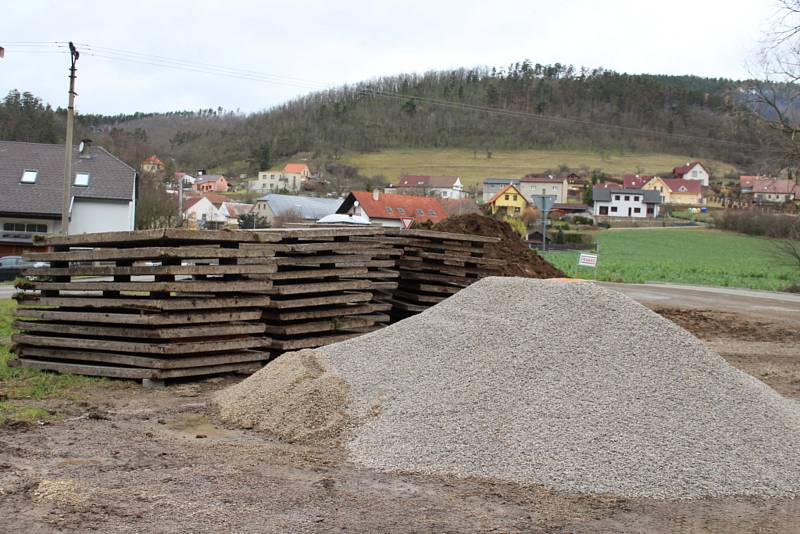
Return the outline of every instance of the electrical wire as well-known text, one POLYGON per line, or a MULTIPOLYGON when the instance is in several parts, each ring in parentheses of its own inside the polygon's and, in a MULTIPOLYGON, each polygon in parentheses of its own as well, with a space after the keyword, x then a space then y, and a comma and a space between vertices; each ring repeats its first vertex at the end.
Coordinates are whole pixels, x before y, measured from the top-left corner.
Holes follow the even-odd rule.
MULTIPOLYGON (((564 117, 472 104, 370 88, 368 83, 359 83, 349 89, 360 96, 384 98, 417 102, 454 110, 474 112, 567 125, 618 131, 646 136, 655 136, 705 144, 713 144, 734 147, 761 152, 773 150, 757 145, 694 135, 605 123, 584 119, 564 117)), ((312 80, 266 73, 253 70, 230 67, 163 56, 94 45, 87 43, 76 43, 82 56, 89 56, 114 62, 124 62, 196 73, 297 88, 323 92, 334 89, 334 85, 312 80)), ((67 46, 67 42, 27 42, 22 41, 7 43, 14 53, 63 53, 67 46), (60 50, 42 50, 36 47, 55 47, 60 50), (25 47, 35 47, 31 51, 25 47)))

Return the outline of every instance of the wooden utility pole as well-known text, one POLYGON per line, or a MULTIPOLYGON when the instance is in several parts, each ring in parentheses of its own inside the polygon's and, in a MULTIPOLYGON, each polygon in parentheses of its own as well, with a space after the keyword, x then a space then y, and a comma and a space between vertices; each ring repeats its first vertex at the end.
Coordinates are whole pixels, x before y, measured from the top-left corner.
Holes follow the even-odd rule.
POLYGON ((64 235, 68 234, 70 203, 71 197, 72 169, 73 130, 74 128, 74 108, 76 69, 76 63, 79 57, 79 53, 72 42, 69 42, 69 47, 71 59, 69 93, 69 101, 67 111, 67 121, 65 141, 64 193, 62 212, 62 231, 64 235))

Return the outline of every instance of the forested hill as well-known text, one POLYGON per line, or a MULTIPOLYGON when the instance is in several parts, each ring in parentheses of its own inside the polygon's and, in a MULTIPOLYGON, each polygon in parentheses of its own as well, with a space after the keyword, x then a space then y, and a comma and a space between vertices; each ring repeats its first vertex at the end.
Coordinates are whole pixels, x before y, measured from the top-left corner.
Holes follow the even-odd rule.
MULTIPOLYGON (((179 166, 215 168, 246 160, 257 166, 259 150, 267 144, 272 157, 283 157, 302 151, 335 158, 344 151, 365 151, 404 147, 458 147, 481 151, 518 148, 586 149, 600 151, 658 151, 712 157, 746 167, 763 164, 761 151, 742 146, 761 146, 770 135, 740 106, 745 82, 689 76, 629 75, 601 69, 587 70, 565 65, 539 65, 524 61, 499 70, 486 68, 460 69, 387 77, 306 95, 263 112, 244 116, 221 110, 109 117, 94 115, 79 118, 80 133, 93 135, 127 159, 139 158, 144 150, 175 158, 179 166)), ((8 127, 10 112, 8 102, 0 110, 0 136, 5 139, 14 138, 14 129, 8 127)), ((59 114, 42 106, 38 113, 55 115, 52 124, 60 126, 59 114)), ((56 132, 42 131, 42 140, 64 136, 56 132)))

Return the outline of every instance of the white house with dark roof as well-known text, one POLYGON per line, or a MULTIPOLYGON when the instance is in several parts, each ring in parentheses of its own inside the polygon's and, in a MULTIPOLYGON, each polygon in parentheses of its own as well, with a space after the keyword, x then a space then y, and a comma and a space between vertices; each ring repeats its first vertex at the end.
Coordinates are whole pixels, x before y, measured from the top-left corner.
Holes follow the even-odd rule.
POLYGON ((598 216, 635 218, 652 218, 658 216, 659 206, 662 202, 660 191, 654 190, 630 189, 593 189, 593 215, 598 216))
MULTIPOLYGON (((63 202, 65 145, 4 141, 0 141, 0 255, 17 254, 31 247, 34 233, 61 233, 61 214, 63 202)), ((120 160, 101 147, 93 145, 87 140, 82 145, 83 150, 73 147, 69 234, 134 230, 137 178, 136 170, 120 160)))

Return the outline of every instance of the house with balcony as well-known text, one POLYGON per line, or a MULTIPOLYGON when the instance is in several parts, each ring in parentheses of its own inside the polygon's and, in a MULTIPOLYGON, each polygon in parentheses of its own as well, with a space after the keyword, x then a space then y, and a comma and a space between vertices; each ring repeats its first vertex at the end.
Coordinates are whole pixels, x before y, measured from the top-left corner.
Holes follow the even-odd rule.
MULTIPOLYGON (((64 196, 64 171, 65 145, 54 144, 0 141, 0 250, 0 255, 17 255, 32 248, 33 235, 62 232, 61 220, 64 196)), ((88 138, 72 149, 72 168, 69 202, 69 234, 133 230, 134 226, 137 191, 137 171, 100 146, 94 146, 88 138)))

